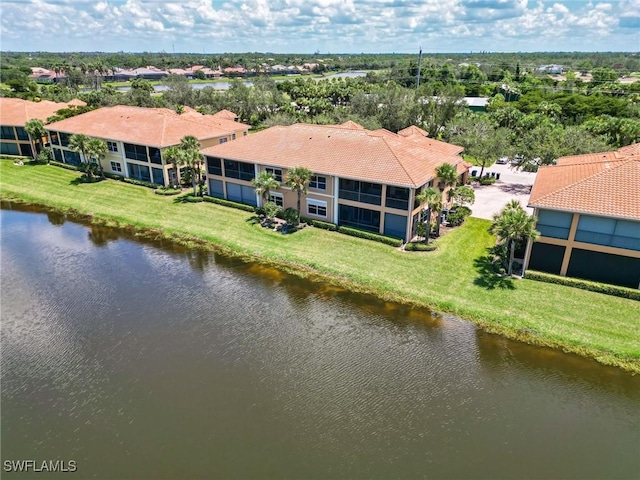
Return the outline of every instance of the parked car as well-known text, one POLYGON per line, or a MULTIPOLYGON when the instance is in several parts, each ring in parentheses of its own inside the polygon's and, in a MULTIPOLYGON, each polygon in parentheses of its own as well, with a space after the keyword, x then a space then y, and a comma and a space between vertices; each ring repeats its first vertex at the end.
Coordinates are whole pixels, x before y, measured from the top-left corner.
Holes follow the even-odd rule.
POLYGON ((508 157, 500 157, 496 162, 496 164, 500 164, 503 165, 508 163, 509 159, 508 157))

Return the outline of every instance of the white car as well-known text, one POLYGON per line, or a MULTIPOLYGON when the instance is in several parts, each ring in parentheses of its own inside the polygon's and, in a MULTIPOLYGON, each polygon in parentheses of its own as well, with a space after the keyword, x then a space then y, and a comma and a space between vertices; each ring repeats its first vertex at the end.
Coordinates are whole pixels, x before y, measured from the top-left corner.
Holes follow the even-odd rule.
POLYGON ((499 164, 504 165, 508 163, 509 159, 508 157, 500 157, 496 162, 496 164, 499 164))

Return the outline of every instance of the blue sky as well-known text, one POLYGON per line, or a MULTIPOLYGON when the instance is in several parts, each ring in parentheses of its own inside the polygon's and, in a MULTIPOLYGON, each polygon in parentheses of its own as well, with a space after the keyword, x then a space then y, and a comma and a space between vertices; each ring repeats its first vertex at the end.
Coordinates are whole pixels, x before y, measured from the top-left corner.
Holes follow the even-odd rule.
POLYGON ((0 49, 15 51, 152 51, 210 53, 235 52, 314 53, 359 53, 416 52, 421 45, 426 53, 465 52, 485 50, 498 52, 557 51, 640 51, 640 0, 574 0, 558 1, 536 0, 184 0, 172 1, 150 0, 0 0, 0 49))

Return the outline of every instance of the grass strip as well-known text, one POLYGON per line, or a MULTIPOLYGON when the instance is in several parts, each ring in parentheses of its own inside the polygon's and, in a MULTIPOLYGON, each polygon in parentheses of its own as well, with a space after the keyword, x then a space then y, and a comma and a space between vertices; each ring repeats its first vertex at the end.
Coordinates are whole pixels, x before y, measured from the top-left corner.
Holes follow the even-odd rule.
POLYGON ((256 225, 253 214, 208 202, 186 203, 180 198, 155 195, 152 190, 111 180, 94 183, 77 183, 78 173, 46 165, 15 165, 10 161, 0 161, 0 198, 51 207, 60 211, 74 211, 97 223, 130 228, 144 234, 200 247, 207 246, 220 252, 277 267, 295 275, 321 280, 355 291, 373 294, 383 299, 453 314, 477 324, 487 331, 532 344, 560 349, 640 374, 640 325, 637 301, 555 284, 496 276, 490 269, 486 249, 494 244, 495 238, 488 231, 489 221, 471 218, 438 240, 438 250, 431 252, 404 252, 394 247, 317 228, 306 228, 292 235, 282 235, 256 225))

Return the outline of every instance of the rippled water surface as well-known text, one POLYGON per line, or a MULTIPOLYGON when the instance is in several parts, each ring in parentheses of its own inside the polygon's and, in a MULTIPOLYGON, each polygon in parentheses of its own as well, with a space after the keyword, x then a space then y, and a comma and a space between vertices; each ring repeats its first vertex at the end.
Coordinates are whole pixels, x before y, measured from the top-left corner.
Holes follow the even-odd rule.
POLYGON ((485 333, 454 317, 438 316, 302 280, 254 264, 127 239, 121 232, 71 223, 59 215, 2 210, 1 223, 2 459, 75 460, 79 468, 75 478, 476 478, 480 479, 539 478, 640 478, 640 378, 574 356, 514 343, 485 333))

